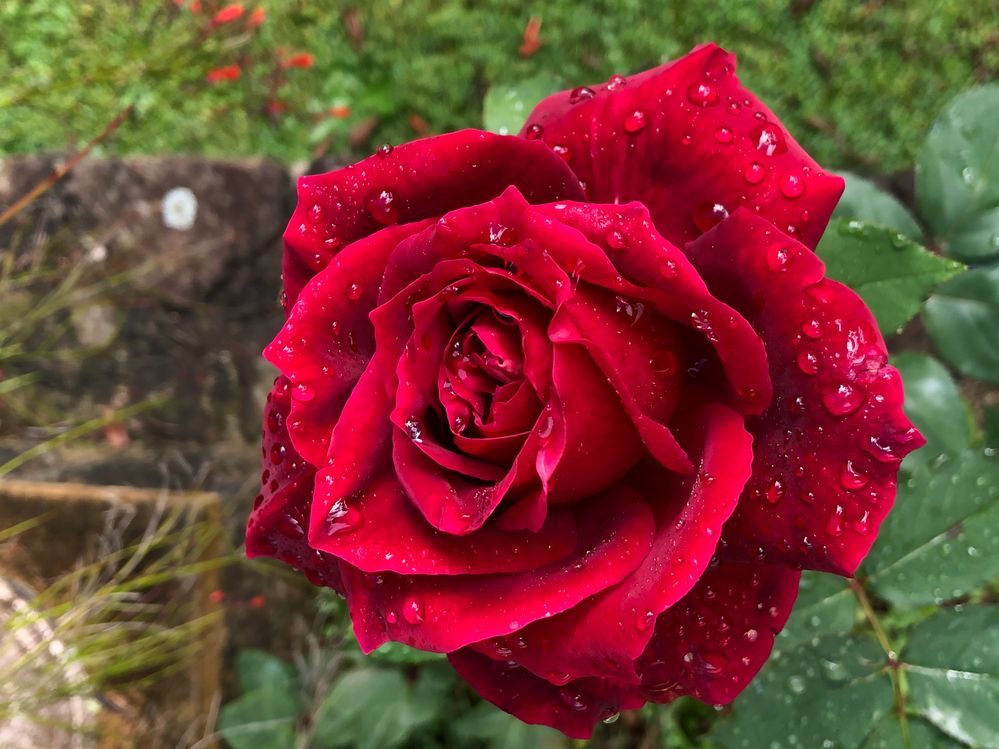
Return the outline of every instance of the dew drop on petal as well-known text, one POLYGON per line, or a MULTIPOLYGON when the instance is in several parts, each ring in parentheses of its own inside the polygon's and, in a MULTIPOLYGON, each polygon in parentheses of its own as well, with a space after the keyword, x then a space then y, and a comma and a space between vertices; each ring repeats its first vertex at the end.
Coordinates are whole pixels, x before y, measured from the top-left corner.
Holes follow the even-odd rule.
POLYGON ((700 107, 708 107, 718 104, 718 96, 717 91, 712 84, 705 82, 700 83, 694 83, 689 86, 686 93, 688 101, 700 107))
POLYGON ((765 491, 765 499, 771 504, 776 504, 783 498, 785 491, 783 483, 780 479, 774 478, 768 485, 765 491))
POLYGON ((415 596, 410 596, 404 602, 402 611, 404 620, 411 625, 415 626, 420 624, 424 621, 425 613, 423 601, 419 598, 415 596))
POLYGON ((625 118, 623 125, 625 131, 634 134, 644 129, 648 125, 647 117, 644 111, 640 110, 635 110, 625 118))
POLYGON ((766 175, 766 169, 759 163, 754 161, 746 165, 743 170, 743 176, 747 182, 754 185, 763 181, 766 175))
POLYGON ((544 130, 542 126, 536 123, 535 123, 528 126, 525 132, 525 138, 529 140, 538 140, 543 134, 544 130))
POLYGON ((569 97, 570 103, 574 104, 594 98, 596 94, 594 90, 585 86, 581 86, 571 90, 569 97))
POLYGON ((840 475, 840 483, 843 488, 849 491, 855 491, 861 489, 869 483, 869 477, 856 468, 851 460, 847 460, 843 465, 840 475))
POLYGON ((754 129, 751 135, 751 140, 757 151, 767 156, 780 155, 787 152, 787 145, 783 134, 777 126, 768 122, 763 124, 754 129))
POLYGON ((832 416, 845 417, 855 412, 862 406, 866 399, 866 393, 860 386, 845 382, 840 382, 825 387, 822 392, 822 402, 825 408, 832 416))
POLYGON ((348 505, 343 498, 339 498, 331 507, 325 521, 325 530, 331 536, 336 536, 348 534, 363 526, 363 516, 359 510, 348 505))
POLYGON ((715 140, 720 143, 725 144, 731 143, 734 137, 730 128, 722 127, 715 131, 714 136, 715 140))
POLYGON ((795 199, 801 196, 805 192, 806 188, 805 183, 800 174, 790 173, 785 173, 780 181, 780 191, 787 199, 795 199))
POLYGON ((373 190, 365 200, 366 209, 373 219, 383 225, 389 225, 397 222, 399 218, 399 209, 394 192, 388 188, 373 190))

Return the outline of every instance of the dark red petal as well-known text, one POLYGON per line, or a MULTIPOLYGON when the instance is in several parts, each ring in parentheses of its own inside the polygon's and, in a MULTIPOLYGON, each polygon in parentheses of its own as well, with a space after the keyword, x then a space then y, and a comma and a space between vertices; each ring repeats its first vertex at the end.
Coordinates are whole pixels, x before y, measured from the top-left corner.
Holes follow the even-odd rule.
POLYGON ((537 622, 510 636, 474 646, 491 657, 511 658, 534 673, 554 681, 609 675, 621 680, 638 682, 634 665, 652 636, 656 617, 686 595, 704 572, 719 540, 724 522, 728 519, 751 472, 752 441, 739 415, 727 406, 714 404, 696 412, 684 429, 684 442, 699 459, 697 476, 680 476, 660 469, 634 476, 635 487, 655 510, 657 527, 652 549, 639 567, 620 583, 563 614, 537 622))
POLYGON ((263 353, 293 384, 289 423, 291 439, 299 453, 317 468, 324 464, 330 436, 344 403, 375 349, 374 331, 368 316, 375 304, 385 262, 400 241, 423 230, 425 222, 386 229, 351 245, 340 254, 302 290, 283 328, 263 353))
POLYGON ((731 304, 750 320, 766 343, 775 395, 772 405, 751 428, 754 435, 754 471, 738 509, 725 530, 726 553, 851 575, 868 551, 894 499, 900 459, 924 442, 902 412, 902 385, 897 370, 887 365, 887 351, 873 316, 857 295, 844 286, 823 278, 824 266, 812 252, 749 211, 739 211, 686 249, 714 293, 731 304))
POLYGON ((600 203, 623 203, 636 200, 648 205, 659 232, 678 245, 695 238, 721 218, 741 206, 750 208, 814 249, 844 188, 842 178, 824 173, 787 132, 773 113, 741 85, 735 74, 735 57, 714 45, 704 45, 680 59, 629 78, 591 87, 596 96, 575 103, 570 91, 555 94, 542 101, 529 116, 522 134, 534 133, 565 158, 586 187, 588 201, 600 203))
POLYGON ((568 513, 551 513, 537 534, 506 532, 490 526, 465 537, 452 536, 432 528, 409 500, 394 473, 389 453, 388 436, 391 429, 388 419, 389 403, 376 362, 371 363, 349 399, 334 433, 330 451, 330 462, 318 473, 309 524, 309 543, 367 572, 385 571, 405 574, 452 575, 526 572, 567 557, 576 546, 575 522, 568 513))
POLYGON ((285 377, 278 377, 265 405, 263 434, 262 485, 249 519, 246 534, 246 553, 249 558, 261 556, 274 557, 302 571, 313 584, 328 586, 343 594, 340 570, 341 564, 337 558, 313 549, 307 544, 306 533, 316 470, 296 452, 289 438, 286 426, 291 397, 291 385, 285 377))
POLYGON ((298 180, 298 204, 285 233, 284 287, 289 302, 294 302, 307 279, 327 265, 338 250, 391 224, 410 222, 439 216, 462 206, 473 205, 494 198, 513 184, 532 202, 583 198, 578 181, 563 161, 540 143, 473 130, 465 130, 406 143, 337 171, 303 177, 298 180))
POLYGON ((427 651, 450 652, 474 642, 515 631, 540 618, 560 613, 621 580, 639 565, 651 546, 655 525, 650 509, 644 504, 632 501, 634 495, 622 489, 596 496, 575 512, 577 520, 577 545, 575 553, 563 561, 521 573, 495 575, 419 576, 379 575, 375 580, 355 570, 345 572, 344 580, 356 637, 363 651, 369 652, 390 639, 427 651))
POLYGON ((709 704, 728 703, 745 688, 769 656, 776 635, 784 627, 797 595, 800 572, 778 565, 723 563, 715 561, 690 593, 658 619, 654 635, 638 665, 641 674, 643 696, 651 702, 668 702, 680 695, 689 695, 709 704))
POLYGON ((704 338, 713 348, 724 369, 727 393, 731 405, 744 414, 761 413, 770 401, 771 388, 764 345, 748 322, 733 308, 715 297, 683 254, 656 231, 645 207, 638 204, 622 206, 564 202, 536 207, 534 229, 540 244, 548 248, 556 260, 578 263, 576 275, 582 279, 619 293, 627 300, 636 300, 647 304, 646 314, 653 312, 677 321, 704 338))
POLYGON ((589 739, 597 722, 614 716, 622 710, 637 709, 645 703, 635 688, 606 679, 584 679, 558 686, 542 679, 513 664, 497 662, 468 649, 463 649, 449 654, 449 661, 459 675, 469 683, 483 698, 526 723, 546 725, 561 731, 572 738, 589 739))

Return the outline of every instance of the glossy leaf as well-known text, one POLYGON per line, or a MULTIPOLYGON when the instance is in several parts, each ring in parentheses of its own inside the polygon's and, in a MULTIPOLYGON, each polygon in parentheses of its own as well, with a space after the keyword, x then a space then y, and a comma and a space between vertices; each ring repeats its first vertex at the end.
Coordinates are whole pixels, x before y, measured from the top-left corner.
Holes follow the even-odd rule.
POLYGON ((881 721, 862 746, 862 749, 961 749, 961 745, 922 720, 912 717, 907 718, 905 730, 895 714, 890 714, 881 721))
POLYGON ((840 634, 849 632, 856 622, 858 610, 856 599, 846 579, 836 575, 809 571, 802 574, 798 597, 792 614, 776 642, 777 649, 785 649, 818 636, 829 634, 840 634))
POLYGON ((291 665, 262 650, 249 648, 238 651, 236 659, 237 670, 241 692, 246 693, 265 687, 293 690, 298 688, 297 678, 291 665))
POLYGON ((966 595, 999 576, 999 459, 979 452, 966 452, 953 457, 942 458, 914 473, 902 487, 896 507, 882 527, 879 540, 864 564, 863 571, 874 591, 881 597, 898 606, 920 606, 966 595))
POLYGON ((912 470, 924 465, 944 452, 960 452, 969 446, 971 438, 971 416, 954 380, 944 365, 932 356, 915 352, 903 352, 893 358, 892 363, 901 371, 905 392, 905 411, 927 440, 927 445, 906 457, 905 467, 912 470))
POLYGON ((860 747, 868 735, 893 707, 892 685, 884 669, 886 655, 875 642, 867 637, 827 636, 815 643, 807 642, 793 648, 774 653, 765 669, 733 704, 732 714, 718 722, 710 736, 727 749, 755 749, 799 746, 850 749, 860 747))
POLYGON ((941 285, 927 303, 924 315, 926 327, 943 357, 964 375, 999 384, 999 321, 999 266, 971 270, 941 285))
POLYGON ((948 255, 968 261, 981 261, 999 255, 999 147, 994 123, 999 122, 999 84, 971 90, 955 98, 937 120, 927 137, 917 159, 916 172, 917 200, 921 216, 925 219, 935 240, 948 255))
POLYGON ((483 121, 486 129, 500 134, 516 134, 524 123, 528 115, 537 103, 547 96, 559 90, 561 84, 551 76, 540 75, 511 84, 499 84, 491 86, 485 96, 483 104, 483 121))
POLYGON ((450 724, 449 730, 464 745, 479 747, 483 749, 564 749, 568 744, 566 739, 559 732, 544 726, 526 724, 486 702, 481 702, 450 724))
POLYGON ((917 243, 894 231, 857 221, 840 219, 824 235, 817 249, 819 256, 826 264, 829 276, 849 286, 860 295, 873 312, 885 335, 898 331, 918 312, 929 295, 938 284, 960 272, 961 264, 934 255, 917 243))
POLYGON ((401 671, 382 668, 367 668, 351 671, 338 680, 324 698, 316 714, 315 743, 321 749, 334 749, 338 747, 350 747, 354 749, 390 749, 403 743, 415 729, 432 721, 445 704, 444 693, 454 681, 449 672, 425 666, 420 672, 416 683, 411 685, 401 671))
POLYGON ((910 706, 952 737, 977 747, 999 748, 999 610, 994 606, 970 606, 960 610, 948 610, 915 627, 911 633, 903 656, 909 687, 910 706))
POLYGON ((233 749, 293 749, 295 742, 297 717, 303 706, 297 692, 278 685, 274 687, 261 687, 243 695, 236 700, 225 705, 220 712, 217 730, 233 749))
POLYGON ((846 183, 845 191, 833 213, 833 218, 854 219, 897 231, 916 241, 922 238, 923 233, 916 221, 903 204, 891 194, 883 190, 872 181, 851 173, 840 172, 846 183))

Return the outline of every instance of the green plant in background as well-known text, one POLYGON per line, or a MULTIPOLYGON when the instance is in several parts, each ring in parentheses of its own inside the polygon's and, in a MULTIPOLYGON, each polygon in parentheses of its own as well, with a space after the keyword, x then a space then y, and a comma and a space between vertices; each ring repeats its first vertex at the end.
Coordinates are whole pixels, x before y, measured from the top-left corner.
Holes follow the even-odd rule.
POLYGON ((421 134, 458 129, 478 122, 484 93, 492 84, 509 85, 541 75, 566 82, 593 81, 653 66, 709 39, 738 51, 747 85, 767 101, 819 162, 886 173, 909 166, 922 137, 942 103, 968 86, 994 78, 999 70, 994 0, 889 3, 846 0, 735 0, 721 4, 707 0, 672 0, 652 8, 640 0, 601 0, 592 3, 489 0, 469 4, 455 0, 259 1, 268 18, 250 35, 239 22, 209 31, 204 21, 225 3, 204 0, 200 17, 169 0, 122 3, 115 0, 7 0, 0 9, 0 154, 63 147, 99 131, 109 111, 121 109, 123 96, 137 104, 138 120, 109 146, 120 152, 192 151, 223 156, 268 154, 289 161, 302 159, 307 148, 337 153, 385 141, 400 142, 421 134), (277 46, 314 53, 315 67, 282 74, 276 58, 277 46), (207 71, 228 63, 242 66, 241 79, 206 86, 207 71), (527 47, 522 40, 533 16, 542 23, 536 44, 527 47))

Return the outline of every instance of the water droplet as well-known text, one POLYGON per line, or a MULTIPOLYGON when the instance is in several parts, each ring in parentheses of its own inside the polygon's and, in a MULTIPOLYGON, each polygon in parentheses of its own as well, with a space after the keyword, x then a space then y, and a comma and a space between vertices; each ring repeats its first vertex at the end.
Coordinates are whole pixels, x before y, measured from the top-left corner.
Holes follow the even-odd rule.
POLYGON ((836 504, 827 519, 825 525, 825 530, 830 536, 837 537, 843 534, 843 519, 844 507, 836 504))
POLYGON ((343 498, 339 498, 331 507, 325 521, 325 530, 331 536, 345 535, 359 529, 363 523, 363 516, 357 508, 350 507, 343 498))
POLYGON ((687 89, 686 95, 688 100, 692 103, 700 107, 707 107, 716 105, 718 102, 718 95, 716 89, 712 84, 705 82, 691 84, 687 89))
POLYGON ((550 439, 554 430, 554 417, 549 413, 544 415, 540 421, 541 425, 538 432, 538 436, 541 441, 544 442, 550 439))
POLYGON ((647 610, 647 611, 639 615, 636 622, 637 628, 641 631, 646 631, 655 625, 656 615, 652 610, 647 610))
POLYGON ((278 443, 276 443, 271 446, 269 454, 272 465, 280 465, 283 461, 287 451, 285 445, 278 443))
POLYGON ((311 401, 314 397, 314 392, 310 386, 304 383, 297 383, 292 390, 292 398, 298 401, 303 402, 311 401))
POLYGON ((611 230, 606 236, 606 242, 609 247, 616 250, 624 249, 627 245, 626 241, 622 233, 617 230, 611 230))
POLYGON ((615 309, 616 313, 626 318, 632 326, 638 323, 644 315, 645 309, 644 303, 636 300, 630 300, 622 296, 615 296, 615 309))
POLYGON ((627 84, 627 80, 623 75, 615 74, 610 76, 607 83, 607 90, 612 91, 616 90, 627 84))
POLYGON ((801 175, 793 173, 787 173, 780 179, 780 191, 787 199, 795 199, 801 196, 806 190, 806 185, 801 175))
POLYGON ((794 256, 788 248, 780 245, 776 245, 769 248, 766 258, 767 267, 770 272, 775 274, 787 271, 794 261, 794 256))
POLYGON ((548 681, 557 686, 566 685, 571 679, 570 674, 565 672, 550 672, 547 677, 548 681))
POLYGON ((787 151, 786 141, 782 132, 776 125, 766 122, 753 130, 751 134, 751 140, 755 146, 756 150, 768 156, 781 155, 787 151))
POLYGON ((398 222, 399 217, 399 207, 396 201, 396 197, 392 190, 387 189, 377 189, 370 193, 364 202, 368 212, 379 224, 388 225, 398 222))
POLYGON ((535 123, 528 126, 525 132, 526 139, 531 140, 539 139, 543 134, 544 130, 541 125, 535 123))
POLYGON ((803 350, 798 353, 796 362, 799 368, 802 372, 808 375, 815 375, 821 370, 821 359, 819 354, 813 351, 803 350))
POLYGON ((363 288, 356 282, 350 284, 346 289, 345 294, 348 300, 356 302, 360 299, 363 294, 363 288))
POLYGON ((783 482, 778 478, 774 478, 768 485, 765 491, 765 499, 771 504, 776 504, 784 497, 785 489, 783 482))
POLYGON ((625 131, 634 134, 644 129, 648 125, 647 117, 644 111, 640 110, 635 110, 625 118, 623 125, 625 131))
POLYGON ((666 349, 653 351, 650 357, 650 367, 653 373, 658 376, 664 378, 673 376, 678 370, 678 358, 674 352, 666 349))
POLYGON ((570 104, 574 104, 594 98, 597 93, 592 89, 585 86, 581 86, 571 90, 569 97, 570 104))
POLYGON ((587 710, 588 705, 584 694, 578 689, 563 687, 559 692, 559 698, 564 705, 575 712, 583 712, 587 710))
POLYGON ((376 155, 379 157, 384 158, 388 156, 393 152, 394 148, 391 144, 385 143, 377 147, 376 151, 376 155))
POLYGON ((824 327, 822 321, 816 318, 811 318, 802 323, 801 329, 804 335, 814 340, 815 339, 821 338, 824 332, 824 327))
POLYGON ((384 617, 386 622, 391 625, 395 624, 398 620, 398 616, 397 612, 393 610, 390 610, 385 613, 384 617))
POLYGON ((422 443, 423 431, 423 425, 420 419, 414 416, 411 416, 404 422, 405 429, 409 437, 416 443, 422 443))
POLYGON ((759 162, 751 162, 743 168, 743 175, 746 181, 754 185, 763 181, 766 175, 766 169, 759 162))
POLYGON ((614 713, 604 718, 603 718, 602 722, 609 725, 617 722, 620 717, 620 713, 614 713))
POLYGON ((861 536, 865 536, 869 532, 870 524, 869 511, 865 510, 861 516, 861 517, 851 523, 851 528, 861 536))
POLYGON ((788 680, 789 690, 795 694, 802 694, 805 690, 805 684, 803 678, 797 675, 793 675, 788 680))
POLYGON ((697 207, 691 215, 691 219, 695 226, 702 232, 708 230, 723 220, 728 217, 729 213, 725 206, 719 203, 706 202, 697 207))
POLYGON ((556 144, 551 147, 553 152, 566 162, 571 162, 573 155, 571 150, 567 145, 561 144, 556 144))
POLYGON ((720 143, 725 144, 731 143, 734 137, 730 128, 722 127, 715 131, 714 136, 715 140, 720 143))
POLYGON ((855 491, 861 489, 869 483, 869 477, 854 466, 852 460, 847 460, 843 466, 840 475, 840 483, 843 488, 849 491, 855 491))
POLYGON ((747 642, 751 643, 755 642, 758 638, 758 630, 750 628, 743 633, 743 637, 747 642))
POLYGON ((859 386, 846 382, 840 382, 824 387, 822 394, 822 402, 827 411, 833 416, 844 417, 856 412, 866 400, 866 392, 859 386))
POLYGON ((304 421, 300 418, 296 418, 288 421, 288 427, 289 431, 298 433, 304 429, 304 421))
POLYGON ((706 310, 700 310, 691 313, 691 319, 694 329, 702 333, 707 337, 709 341, 715 342, 717 338, 714 333, 713 327, 710 321, 706 310))
POLYGON ((668 259, 660 266, 660 272, 666 279, 675 279, 679 274, 679 266, 674 260, 668 259))
POLYGON ((404 620, 411 625, 415 626, 421 624, 424 620, 425 613, 423 601, 419 598, 415 596, 410 596, 405 600, 402 611, 404 620))
POLYGON ((901 462, 901 457, 895 452, 895 446, 889 442, 883 441, 881 435, 872 435, 861 442, 861 448, 880 462, 891 464, 901 462))

